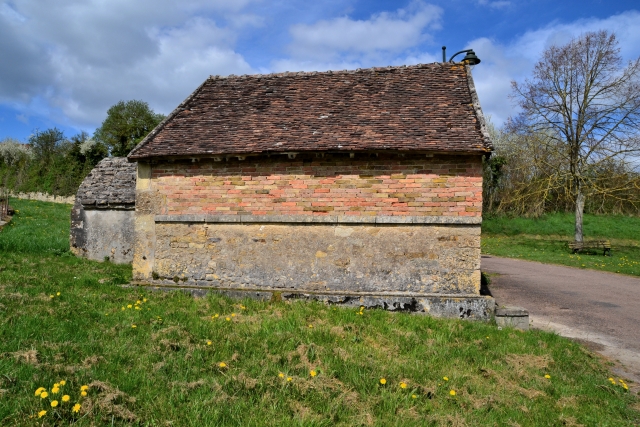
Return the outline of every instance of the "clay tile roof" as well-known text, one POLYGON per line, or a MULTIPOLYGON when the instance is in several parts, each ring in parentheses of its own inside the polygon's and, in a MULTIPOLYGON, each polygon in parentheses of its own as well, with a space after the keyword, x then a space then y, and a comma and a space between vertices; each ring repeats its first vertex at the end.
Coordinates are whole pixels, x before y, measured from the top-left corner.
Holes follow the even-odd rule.
POLYGON ((423 65, 362 69, 352 71, 283 73, 266 75, 210 77, 137 146, 129 155, 130 161, 149 158, 315 151, 348 151, 387 150, 486 153, 492 149, 469 69, 462 64, 436 63, 423 65))
POLYGON ((119 208, 133 208, 135 204, 135 198, 137 167, 137 163, 129 163, 125 157, 118 158, 113 157, 102 159, 83 181, 79 188, 75 199, 85 207, 110 208, 116 207, 119 208))

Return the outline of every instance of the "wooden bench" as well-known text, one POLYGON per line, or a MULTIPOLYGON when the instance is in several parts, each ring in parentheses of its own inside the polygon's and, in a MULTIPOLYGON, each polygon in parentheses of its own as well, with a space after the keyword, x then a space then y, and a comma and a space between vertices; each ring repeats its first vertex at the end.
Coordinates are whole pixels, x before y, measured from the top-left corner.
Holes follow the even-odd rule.
POLYGON ((568 245, 574 254, 579 252, 583 250, 603 250, 603 256, 611 256, 611 245, 609 240, 591 240, 593 241, 573 242, 569 242, 568 245))

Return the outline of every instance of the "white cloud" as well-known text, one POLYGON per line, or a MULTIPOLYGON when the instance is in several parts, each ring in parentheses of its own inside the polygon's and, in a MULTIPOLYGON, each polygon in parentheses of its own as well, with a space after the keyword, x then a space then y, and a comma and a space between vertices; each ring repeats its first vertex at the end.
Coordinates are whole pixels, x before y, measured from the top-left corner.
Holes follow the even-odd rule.
POLYGON ((91 128, 100 124, 108 107, 120 100, 144 99, 158 112, 168 113, 210 74, 242 74, 254 71, 241 55, 235 51, 236 36, 248 26, 261 25, 261 18, 242 12, 253 0, 186 0, 178 3, 172 0, 110 0, 59 0, 45 7, 38 0, 15 0, 0 3, 0 57, 13 59, 0 62, 0 102, 15 105, 19 111, 28 111, 37 103, 39 115, 50 116, 75 126, 91 128))
POLYGON ((637 24, 640 20, 640 12, 629 11, 603 19, 590 19, 580 20, 569 23, 553 23, 540 29, 526 32, 507 45, 483 38, 470 41, 467 48, 473 48, 482 61, 473 71, 477 91, 485 113, 491 115, 493 123, 500 125, 517 110, 515 104, 508 97, 511 92, 511 81, 521 81, 530 76, 534 65, 540 58, 544 50, 553 45, 562 45, 588 31, 608 30, 616 33, 623 58, 631 59, 640 56, 640 28, 637 24))
POLYGON ((292 41, 288 49, 293 59, 301 64, 310 63, 332 64, 339 63, 358 63, 369 58, 381 57, 398 54, 431 38, 426 31, 439 28, 442 8, 419 1, 413 1, 409 6, 391 13, 385 12, 373 15, 367 20, 355 20, 346 16, 320 21, 313 24, 297 24, 290 28, 292 41))
POLYGON ((511 5, 511 1, 502 0, 498 1, 481 0, 477 0, 478 4, 483 6, 487 6, 491 8, 498 9, 504 8, 509 6, 511 5))

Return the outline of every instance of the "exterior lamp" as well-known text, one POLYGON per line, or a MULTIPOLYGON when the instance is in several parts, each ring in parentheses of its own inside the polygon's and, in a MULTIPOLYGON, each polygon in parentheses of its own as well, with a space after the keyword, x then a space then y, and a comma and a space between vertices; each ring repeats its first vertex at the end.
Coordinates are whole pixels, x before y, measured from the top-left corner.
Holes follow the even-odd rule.
MULTIPOLYGON (((453 62, 453 58, 458 55, 462 53, 466 53, 465 57, 462 60, 462 62, 468 65, 473 66, 479 64, 481 61, 476 55, 472 48, 467 50, 463 50, 456 53, 449 59, 449 62, 453 62)), ((446 46, 442 46, 443 56, 443 62, 446 62, 446 46)))

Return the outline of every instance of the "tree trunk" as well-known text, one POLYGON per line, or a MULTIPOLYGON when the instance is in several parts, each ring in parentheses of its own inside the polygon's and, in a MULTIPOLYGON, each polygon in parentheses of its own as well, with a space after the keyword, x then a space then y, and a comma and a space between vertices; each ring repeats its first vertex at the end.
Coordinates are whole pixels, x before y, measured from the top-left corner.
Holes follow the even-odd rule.
POLYGON ((578 188, 576 200, 575 213, 575 242, 583 242, 583 214, 585 201, 585 197, 579 185, 578 188))

